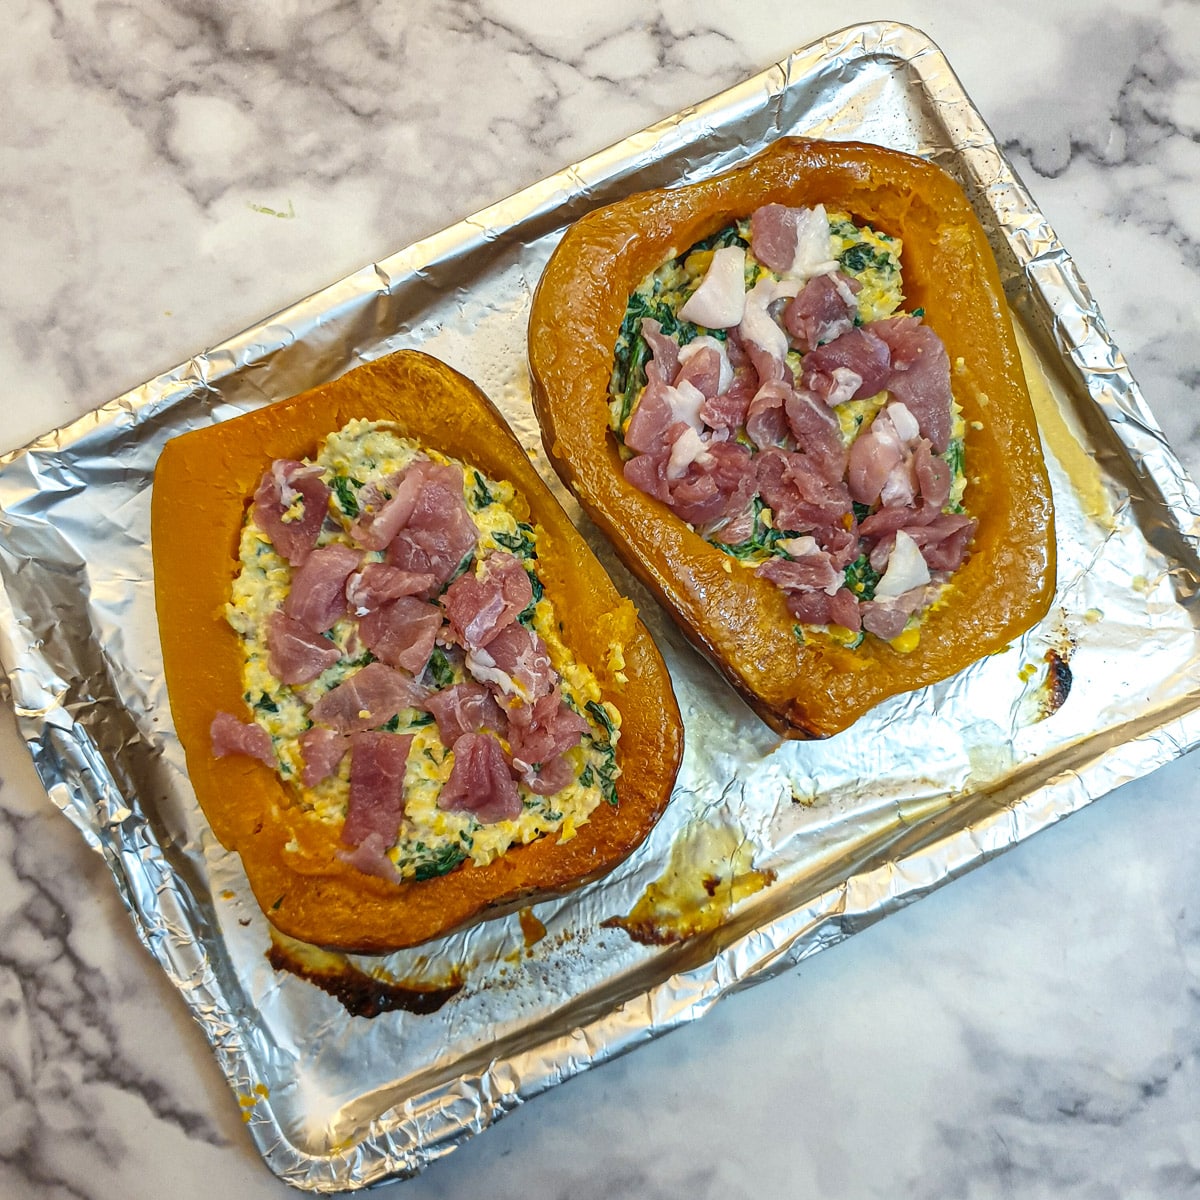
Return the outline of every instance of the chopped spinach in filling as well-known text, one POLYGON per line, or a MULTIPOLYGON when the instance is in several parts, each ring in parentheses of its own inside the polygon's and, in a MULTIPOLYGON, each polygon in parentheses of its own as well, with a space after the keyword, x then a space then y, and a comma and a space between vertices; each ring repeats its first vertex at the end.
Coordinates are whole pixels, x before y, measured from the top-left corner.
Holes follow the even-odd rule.
MULTIPOLYGON (((437 799, 453 765, 453 752, 442 743, 432 714, 422 709, 406 708, 378 727, 383 731, 413 735, 404 782, 405 810, 397 843, 389 854, 403 876, 420 880, 443 874, 468 860, 482 866, 511 847, 548 835, 568 840, 600 803, 615 803, 616 756, 620 719, 614 707, 602 701, 598 682, 587 666, 576 661, 559 636, 557 615, 537 573, 537 528, 517 515, 513 485, 490 479, 469 466, 464 469, 463 498, 480 535, 475 551, 464 559, 458 573, 473 569, 477 558, 499 549, 520 559, 529 576, 534 598, 518 619, 543 639, 559 677, 564 700, 587 717, 589 728, 578 747, 567 752, 576 779, 556 795, 540 796, 519 783, 523 811, 515 819, 483 823, 469 813, 440 810, 437 799)), ((280 773, 298 802, 332 825, 343 822, 348 808, 350 756, 345 756, 335 774, 311 788, 300 783, 304 764, 299 738, 313 724, 309 713, 320 698, 376 659, 358 640, 356 619, 348 613, 325 635, 341 652, 340 658, 309 683, 290 687, 270 673, 266 640, 266 619, 281 606, 290 589, 292 569, 254 522, 251 507, 241 537, 241 566, 225 615, 244 643, 243 693, 252 717, 271 737, 280 773)), ((404 469, 421 453, 446 462, 382 425, 357 420, 327 440, 316 460, 331 491, 329 512, 317 546, 350 541, 348 528, 358 514, 361 490, 404 469)), ((437 642, 418 682, 437 691, 469 679, 462 652, 448 641, 437 642)), ((383 560, 381 552, 366 552, 367 559, 383 560)))
MULTIPOLYGON (((750 219, 746 218, 728 225, 653 271, 631 295, 615 346, 609 393, 609 423, 625 459, 634 453, 624 445, 624 433, 647 385, 646 365, 653 353, 642 332, 642 321, 651 317, 681 348, 703 334, 727 343, 729 330, 709 329, 679 318, 678 313, 703 280, 716 249, 736 245, 745 248, 745 285, 748 292, 762 277, 780 278, 756 259, 751 251, 750 219)), ((855 280, 857 311, 853 322, 858 326, 904 313, 900 241, 865 225, 858 225, 847 213, 829 212, 828 217, 832 247, 840 271, 855 280)), ((792 558, 785 544, 801 534, 776 527, 771 510, 758 494, 753 498, 749 534, 735 542, 723 537, 721 528, 701 531, 712 544, 744 565, 757 566, 773 558, 792 558)), ((967 483, 964 456, 965 426, 957 404, 952 405, 953 433, 942 459, 950 471, 951 491, 943 512, 964 514, 963 498, 967 483)), ((848 448, 889 400, 887 391, 870 398, 843 403, 835 409, 844 445, 848 448)), ((844 568, 845 586, 861 601, 873 601, 880 576, 863 552, 844 568)), ((797 383, 804 357, 793 349, 786 358, 797 383)), ((868 517, 873 509, 855 502, 852 511, 856 525, 868 517)), ((744 430, 740 430, 737 441, 755 449, 744 430)), ((845 645, 861 644, 861 638, 838 638, 845 645)), ((919 625, 920 613, 909 620, 911 629, 919 625)), ((919 308, 911 315, 924 316, 919 308)))

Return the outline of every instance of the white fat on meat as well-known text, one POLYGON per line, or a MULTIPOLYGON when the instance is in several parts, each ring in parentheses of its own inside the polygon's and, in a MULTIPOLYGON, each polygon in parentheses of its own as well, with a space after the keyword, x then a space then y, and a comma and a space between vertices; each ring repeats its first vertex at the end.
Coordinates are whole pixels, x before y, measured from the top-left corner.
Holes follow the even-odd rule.
POLYGON ((709 328, 729 328, 740 324, 746 300, 745 283, 745 249, 741 246, 727 246, 714 251, 709 267, 698 288, 680 309, 678 314, 681 319, 709 328))
POLYGON ((284 511, 283 520, 293 519, 295 515, 288 512, 302 497, 302 493, 290 482, 297 473, 291 469, 296 465, 284 459, 277 459, 272 462, 270 470, 278 492, 280 506, 284 511))
POLYGON ((825 403, 830 407, 834 407, 853 398, 863 383, 862 376, 848 367, 838 366, 831 371, 829 376, 832 382, 829 392, 825 397, 825 403))
POLYGON ((819 548, 815 538, 810 535, 804 535, 793 538, 780 540, 778 545, 794 558, 799 559, 819 548))
POLYGON ((730 362, 726 343, 708 334, 697 337, 680 349, 679 358, 681 365, 686 363, 705 348, 712 348, 718 353, 720 362, 717 395, 725 393, 733 382, 734 372, 730 362))
POLYGON ((708 465, 713 460, 706 443, 697 431, 691 428, 685 428, 672 444, 666 470, 668 479, 676 480, 682 478, 693 461, 703 466, 708 465))
POLYGON ((909 446, 913 445, 921 435, 918 421, 905 404, 898 402, 889 402, 885 410, 897 434, 904 443, 909 446))
POLYGON ((895 535, 895 543, 888 560, 887 568, 875 588, 874 596, 876 600, 894 599, 915 588, 927 585, 931 578, 928 567, 916 543, 911 536, 899 529, 895 535))
POLYGON ((739 334, 744 341, 749 341, 775 359, 784 360, 789 348, 786 333, 770 314, 770 306, 780 299, 791 298, 797 295, 803 283, 797 279, 786 279, 776 280, 764 275, 746 295, 745 311, 739 327, 739 334))
POLYGON ((898 401, 887 405, 881 416, 886 419, 882 422, 877 418, 872 430, 879 425, 881 438, 893 439, 898 459, 881 488, 880 501, 886 506, 910 506, 915 502, 919 485, 912 450, 920 435, 918 423, 908 408, 898 401))
POLYGON ((674 421, 686 423, 690 429, 698 433, 704 426, 699 412, 706 399, 702 392, 687 380, 681 380, 678 384, 665 386, 664 395, 670 408, 674 421))
POLYGON ((465 666, 470 675, 481 683, 496 685, 504 695, 527 699, 527 694, 520 682, 497 666, 495 659, 482 648, 473 648, 466 653, 465 666))
POLYGON ((834 254, 834 246, 827 215, 822 204, 810 209, 800 209, 796 230, 796 244, 791 267, 784 273, 786 278, 804 281, 818 275, 836 273, 839 265, 834 254))
POLYGON ((825 273, 831 275, 835 288, 840 296, 852 313, 857 312, 857 298, 855 292, 850 286, 846 278, 838 268, 839 264, 835 264, 835 269, 825 273))
MULTIPOLYGON (((795 538, 781 539, 777 544, 783 549, 795 560, 800 560, 810 555, 816 555, 826 560, 829 556, 812 535, 803 535, 795 538)), ((838 578, 828 586, 823 589, 827 595, 834 596, 844 585, 844 578, 839 574, 838 578)))

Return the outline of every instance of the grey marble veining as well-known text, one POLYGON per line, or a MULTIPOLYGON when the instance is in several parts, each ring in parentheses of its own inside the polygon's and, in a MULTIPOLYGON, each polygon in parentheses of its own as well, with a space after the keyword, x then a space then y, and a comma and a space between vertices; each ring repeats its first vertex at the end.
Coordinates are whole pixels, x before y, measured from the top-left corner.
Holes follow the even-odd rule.
POLYGON ((1200 346, 1195 288, 1200 265, 1200 214, 1195 201, 1200 159, 1200 14, 1194 4, 1110 8, 1095 23, 1063 21, 1056 51, 1044 67, 1050 78, 1064 81, 1050 98, 1045 80, 1037 89, 1001 99, 987 114, 1004 147, 1076 257, 1170 441, 1195 475, 1200 464, 1200 431, 1192 399, 1200 374, 1200 346))
MULTIPOLYGON (((17 445, 88 410, 307 293, 693 101, 703 99, 834 28, 883 15, 919 26, 940 45, 1078 264, 1177 453, 1200 474, 1200 428, 1194 398, 1200 368, 1200 6, 1178 0, 1097 5, 1004 0, 983 10, 946 3, 847 4, 832 13, 753 0, 591 4, 319 2, 258 7, 213 1, 24 0, 7 16, 0 129, 0 448, 17 445)), ((1200 1192, 1200 893, 1199 764, 1191 755, 1132 785, 780 979, 725 1001, 700 1022, 539 1098, 394 1193, 415 1196, 729 1197, 1190 1197, 1200 1192)), ((0 734, 0 1195, 36 1199, 287 1194, 259 1162, 206 1045, 136 939, 101 861, 47 801, 5 710, 0 734)))

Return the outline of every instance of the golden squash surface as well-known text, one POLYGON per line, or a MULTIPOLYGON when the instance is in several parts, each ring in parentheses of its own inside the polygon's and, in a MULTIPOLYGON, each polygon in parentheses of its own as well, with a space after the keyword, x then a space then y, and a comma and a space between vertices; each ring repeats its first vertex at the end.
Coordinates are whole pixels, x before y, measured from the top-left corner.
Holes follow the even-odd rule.
POLYGON ((948 678, 981 657, 999 651, 1047 613, 1055 585, 1055 534, 1050 486, 999 273, 985 234, 960 186, 942 169, 912 156, 872 145, 787 138, 737 168, 700 183, 637 194, 588 214, 569 229, 551 257, 534 297, 528 339, 534 401, 547 451, 558 473, 629 566, 650 587, 684 632, 767 723, 789 737, 821 737, 839 733, 885 698, 948 678), (903 243, 904 299, 942 339, 953 368, 953 392, 965 423, 966 508, 978 522, 968 560, 956 570, 942 599, 923 615, 918 646, 905 653, 874 637, 853 648, 819 630, 799 632, 780 588, 736 564, 661 503, 624 479, 620 449, 609 427, 608 391, 616 345, 629 298, 647 276, 705 238, 770 203, 837 210, 903 243))

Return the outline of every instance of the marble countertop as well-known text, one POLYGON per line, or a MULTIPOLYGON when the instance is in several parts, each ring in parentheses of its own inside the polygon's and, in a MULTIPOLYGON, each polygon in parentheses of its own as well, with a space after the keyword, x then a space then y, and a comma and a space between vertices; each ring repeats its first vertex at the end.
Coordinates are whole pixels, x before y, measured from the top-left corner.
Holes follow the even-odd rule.
MULTIPOLYGON (((1080 268, 1170 441, 1193 475, 1200 471, 1200 428, 1193 400, 1200 362, 1200 8, 1188 0, 1126 0, 1110 5, 1001 0, 973 15, 954 3, 843 4, 834 12, 764 0, 520 3, 516 0, 330 0, 252 7, 226 0, 23 0, 7 14, 0 131, 0 449, 14 447, 89 410, 320 287, 688 104, 717 92, 836 28, 880 17, 917 25, 941 47, 1080 268)), ((778 978, 724 1001, 700 1021, 539 1097, 416 1178, 389 1189, 399 1196, 606 1197, 794 1195, 816 1197, 1186 1197, 1200 1190, 1200 764, 1194 754, 1118 791, 909 908, 778 978)), ((4 705, 0 734, 0 1195, 25 1198, 280 1197, 289 1192, 261 1163, 201 1034, 136 938, 104 866, 46 798, 4 705)))

